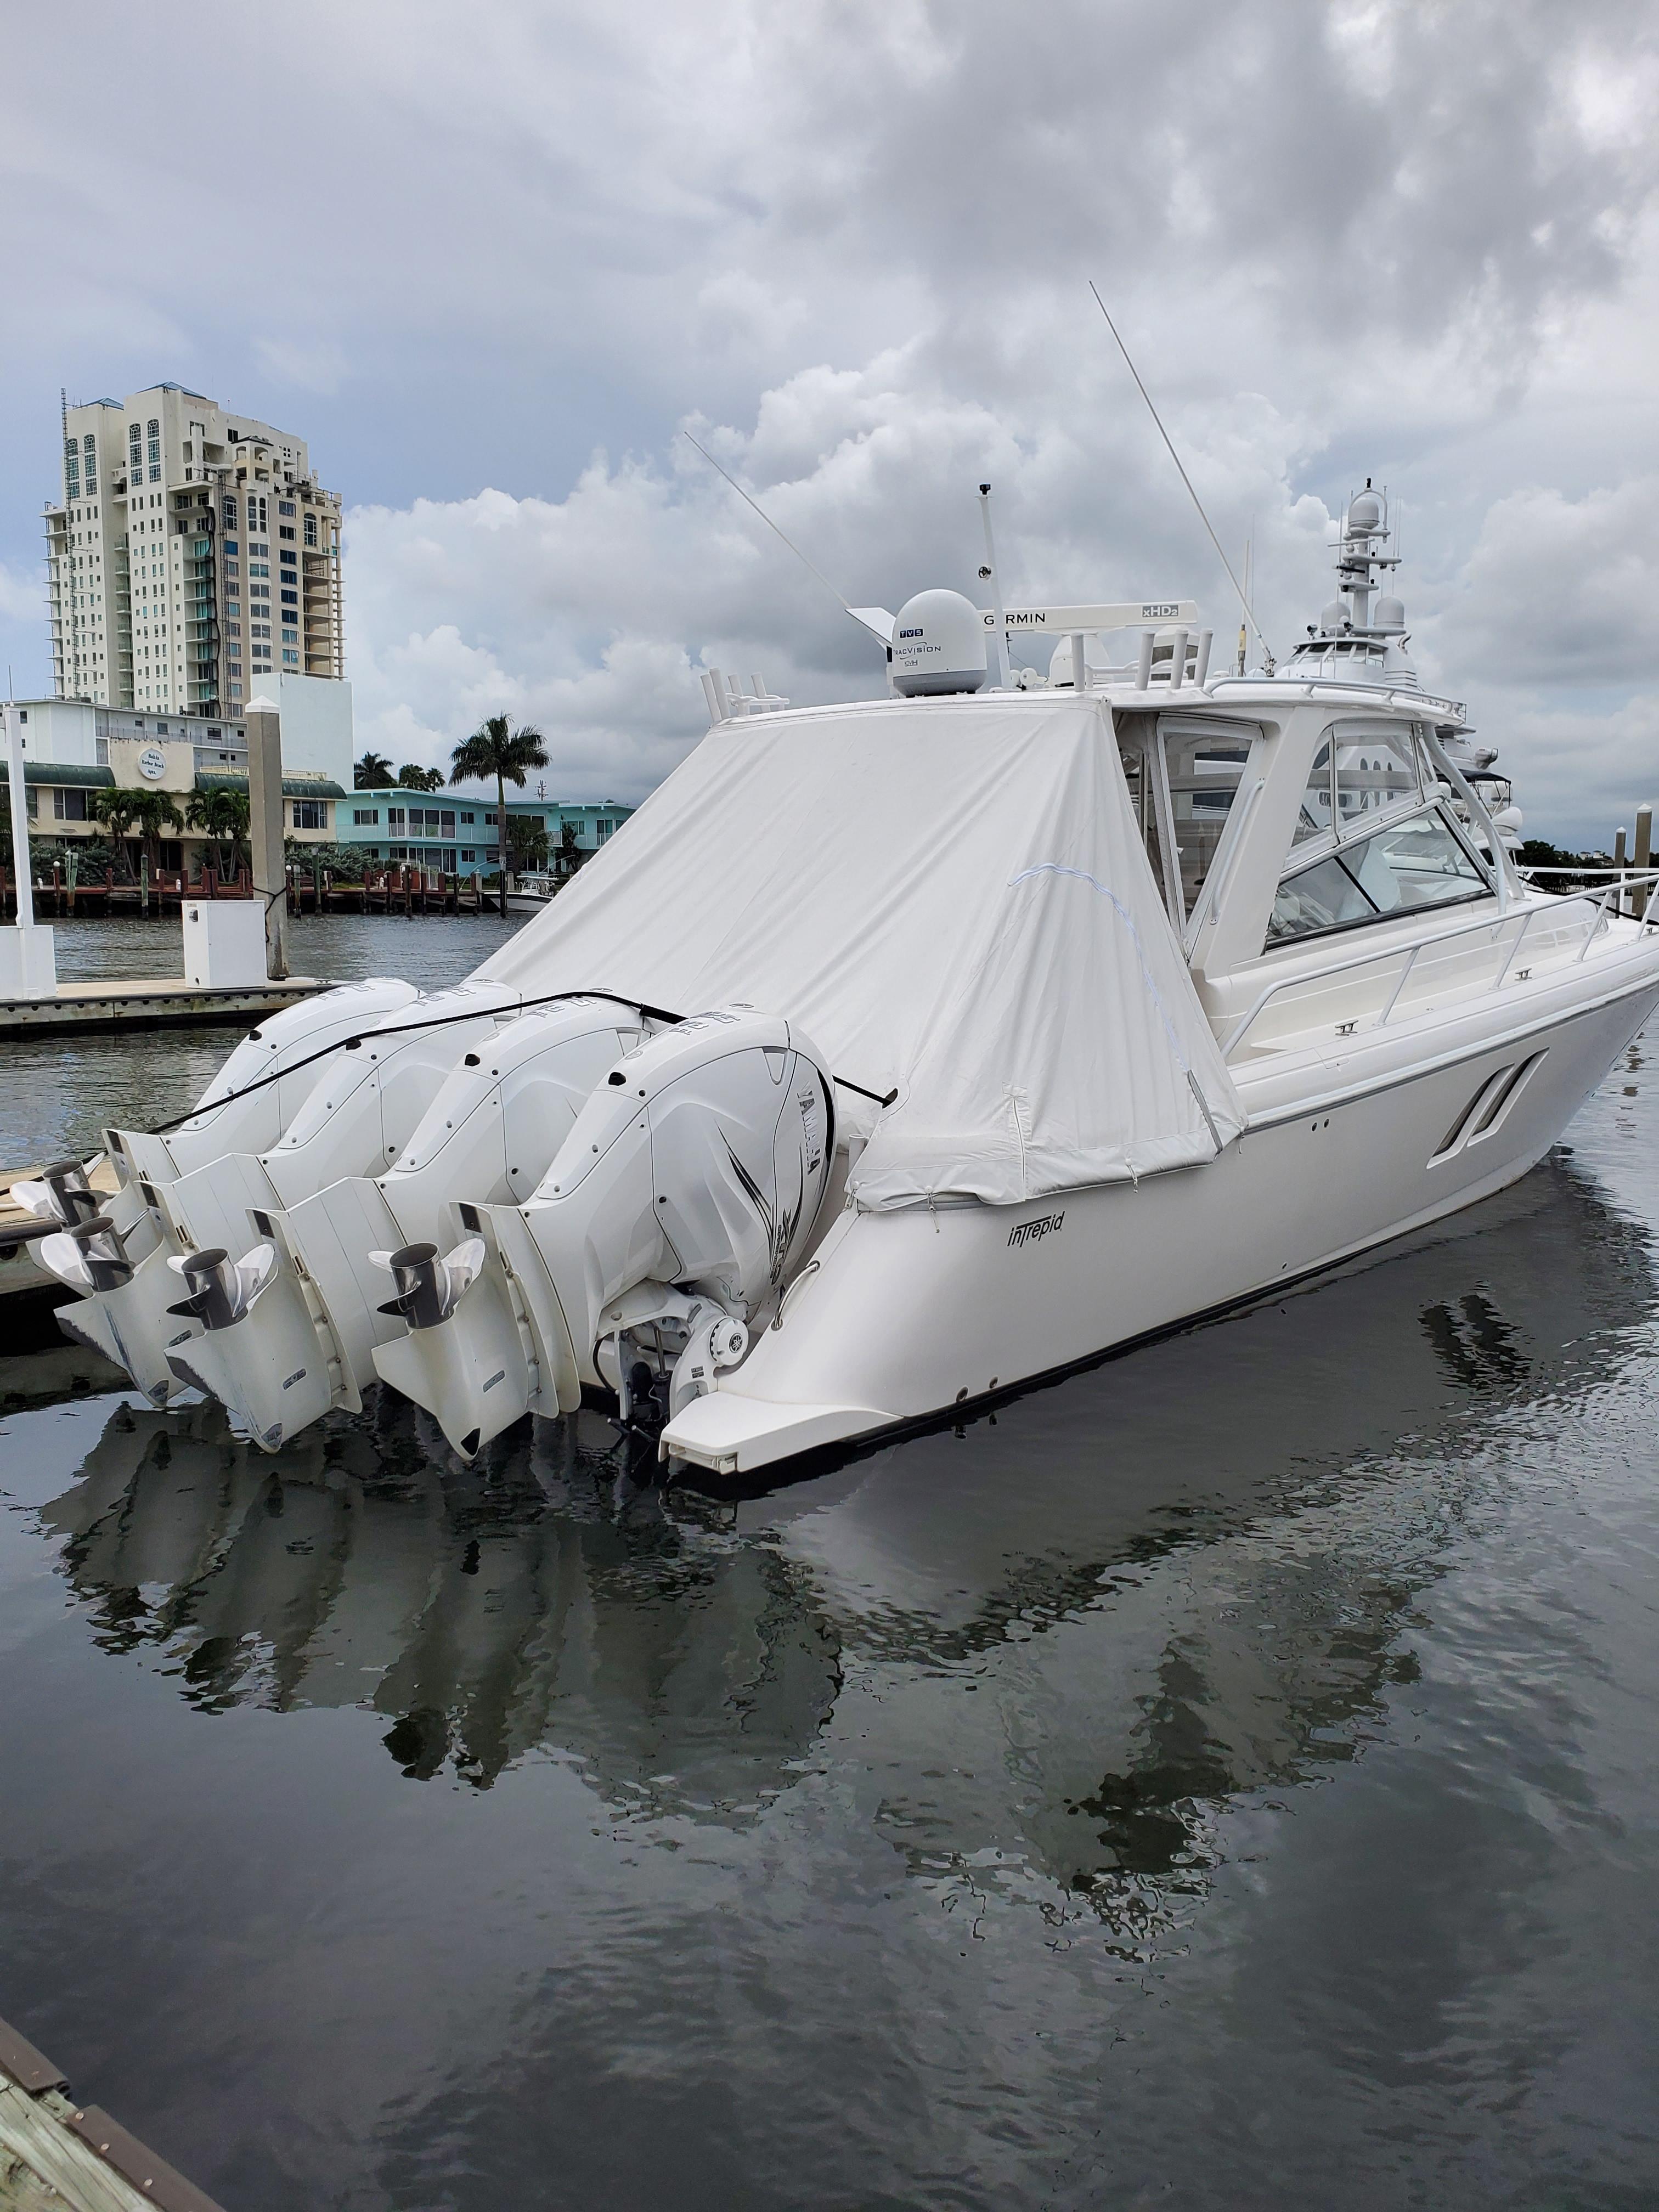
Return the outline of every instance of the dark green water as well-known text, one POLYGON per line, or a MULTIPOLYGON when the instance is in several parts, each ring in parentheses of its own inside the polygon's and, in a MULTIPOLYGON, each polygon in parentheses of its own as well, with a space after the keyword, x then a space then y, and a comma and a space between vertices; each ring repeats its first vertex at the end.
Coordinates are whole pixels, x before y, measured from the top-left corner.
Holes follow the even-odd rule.
POLYGON ((407 1407, 319 1429, 274 1460, 236 1446, 210 1408, 157 1415, 104 1396, 14 1412, 0 1432, 0 2007, 96 2098, 237 2212, 279 2208, 726 2207, 1649 2207, 1659 2199, 1659 1782, 1653 1684, 1659 1668, 1659 1288, 1652 1246, 1659 1096, 1638 1042, 1547 1164, 1502 1200, 1307 1292, 1110 1364, 973 1424, 739 1504, 629 1489, 595 1419, 517 1432, 466 1472, 407 1407))

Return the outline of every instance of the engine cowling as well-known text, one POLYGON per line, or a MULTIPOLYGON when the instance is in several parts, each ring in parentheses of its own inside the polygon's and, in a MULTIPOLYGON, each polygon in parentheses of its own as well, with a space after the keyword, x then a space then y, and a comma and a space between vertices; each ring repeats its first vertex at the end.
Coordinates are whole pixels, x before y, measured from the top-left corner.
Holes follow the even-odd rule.
POLYGON ((730 1006, 708 1011, 655 1034, 615 1066, 589 1098, 525 1212, 565 1314, 579 1361, 591 1368, 592 1349, 606 1333, 605 1310, 641 1284, 653 1283, 702 1294, 746 1322, 784 1283, 810 1239, 828 1182, 834 1138, 832 1091, 819 1055, 785 1018, 730 1006))
POLYGON ((407 1333, 373 1353, 380 1376, 434 1414, 454 1448, 469 1457, 529 1408, 549 1413, 574 1407, 584 1382, 616 1388, 628 1419, 636 1367, 666 1409, 683 1395, 713 1387, 716 1370, 740 1361, 749 1342, 746 1324, 764 1309, 805 1256, 830 1179, 835 1134, 831 1085, 819 1054, 784 1018, 728 1006, 658 1031, 604 1072, 527 1204, 452 1206, 464 1243, 445 1255, 436 1243, 386 1255, 407 1333))

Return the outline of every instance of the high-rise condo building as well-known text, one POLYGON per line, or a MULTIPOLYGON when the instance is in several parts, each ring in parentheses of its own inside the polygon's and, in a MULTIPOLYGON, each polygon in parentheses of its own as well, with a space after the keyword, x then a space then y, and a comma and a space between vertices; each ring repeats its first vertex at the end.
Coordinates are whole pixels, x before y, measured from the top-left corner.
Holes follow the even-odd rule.
POLYGON ((63 426, 63 497, 45 510, 56 696, 146 713, 235 719, 253 696, 311 690, 294 678, 343 678, 339 495, 316 483, 305 441, 174 384, 159 384, 119 402, 109 398, 65 408, 63 426))

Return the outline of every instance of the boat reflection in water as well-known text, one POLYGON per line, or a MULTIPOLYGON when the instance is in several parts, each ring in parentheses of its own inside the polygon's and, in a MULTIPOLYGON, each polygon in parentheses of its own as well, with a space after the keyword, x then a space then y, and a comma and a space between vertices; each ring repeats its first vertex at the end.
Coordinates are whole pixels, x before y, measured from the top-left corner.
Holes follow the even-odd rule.
POLYGON ((829 1768, 918 1880, 1031 1894, 1048 1911, 1087 1907, 1131 1941, 1179 1917, 1218 1857, 1218 1819, 1352 1758, 1380 1723, 1382 1697, 1410 1671, 1408 1616, 1469 1527, 1502 1508, 1504 1476, 1483 1449, 1539 1400, 1579 1401, 1616 1372, 1656 1291, 1647 1238, 1559 1155, 1510 1192, 1419 1241, 1243 1316, 1139 1351, 951 1431, 890 1446, 788 1489, 734 1502, 619 1482, 612 1429, 592 1416, 514 1431, 470 1468, 449 1458, 427 1417, 387 1394, 379 1419, 319 1425, 273 1459, 234 1442, 217 1408, 118 1410, 78 1479, 42 1516, 109 1652, 166 1651, 182 1696, 202 1709, 372 1705, 386 1751, 411 1779, 456 1775, 483 1789, 532 1755, 574 1761, 616 1818, 749 1825, 769 1801, 829 1768))
POLYGON ((385 1394, 384 1419, 310 1431, 274 1460, 237 1442, 211 1401, 168 1414, 125 1406, 115 1413, 75 1487, 45 1510, 76 1589, 94 1601, 101 1642, 112 1652, 161 1644, 176 1658, 180 1693, 207 1711, 247 1701, 278 1709, 369 1703, 390 1720, 385 1747, 411 1778, 447 1770, 484 1787, 515 1760, 542 1748, 584 1759, 605 1794, 627 1803, 647 1794, 660 1809, 737 1811, 781 1784, 832 1708, 838 1683, 835 1650, 798 1569, 774 1547, 735 1542, 669 1517, 654 1492, 635 1496, 601 1448, 615 1433, 599 1419, 544 1424, 468 1469, 455 1465, 428 1417, 385 1394))

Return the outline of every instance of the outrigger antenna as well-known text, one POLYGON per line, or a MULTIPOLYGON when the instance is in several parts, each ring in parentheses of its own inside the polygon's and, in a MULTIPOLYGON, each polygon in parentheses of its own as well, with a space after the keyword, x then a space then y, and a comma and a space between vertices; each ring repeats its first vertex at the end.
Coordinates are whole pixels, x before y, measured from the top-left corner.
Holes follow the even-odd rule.
POLYGON ((819 582, 830 592, 844 612, 876 637, 890 655, 892 617, 887 616, 885 630, 866 617, 884 615, 884 610, 854 609, 823 574, 715 458, 687 429, 681 432, 705 459, 819 582))
POLYGON ((1091 279, 1090 288, 1180 475, 1243 609, 1245 617, 1261 647, 1268 675, 1274 672, 1274 656, 1255 619, 1248 598, 1235 574, 1210 520, 1127 348, 1096 286, 1091 279))

